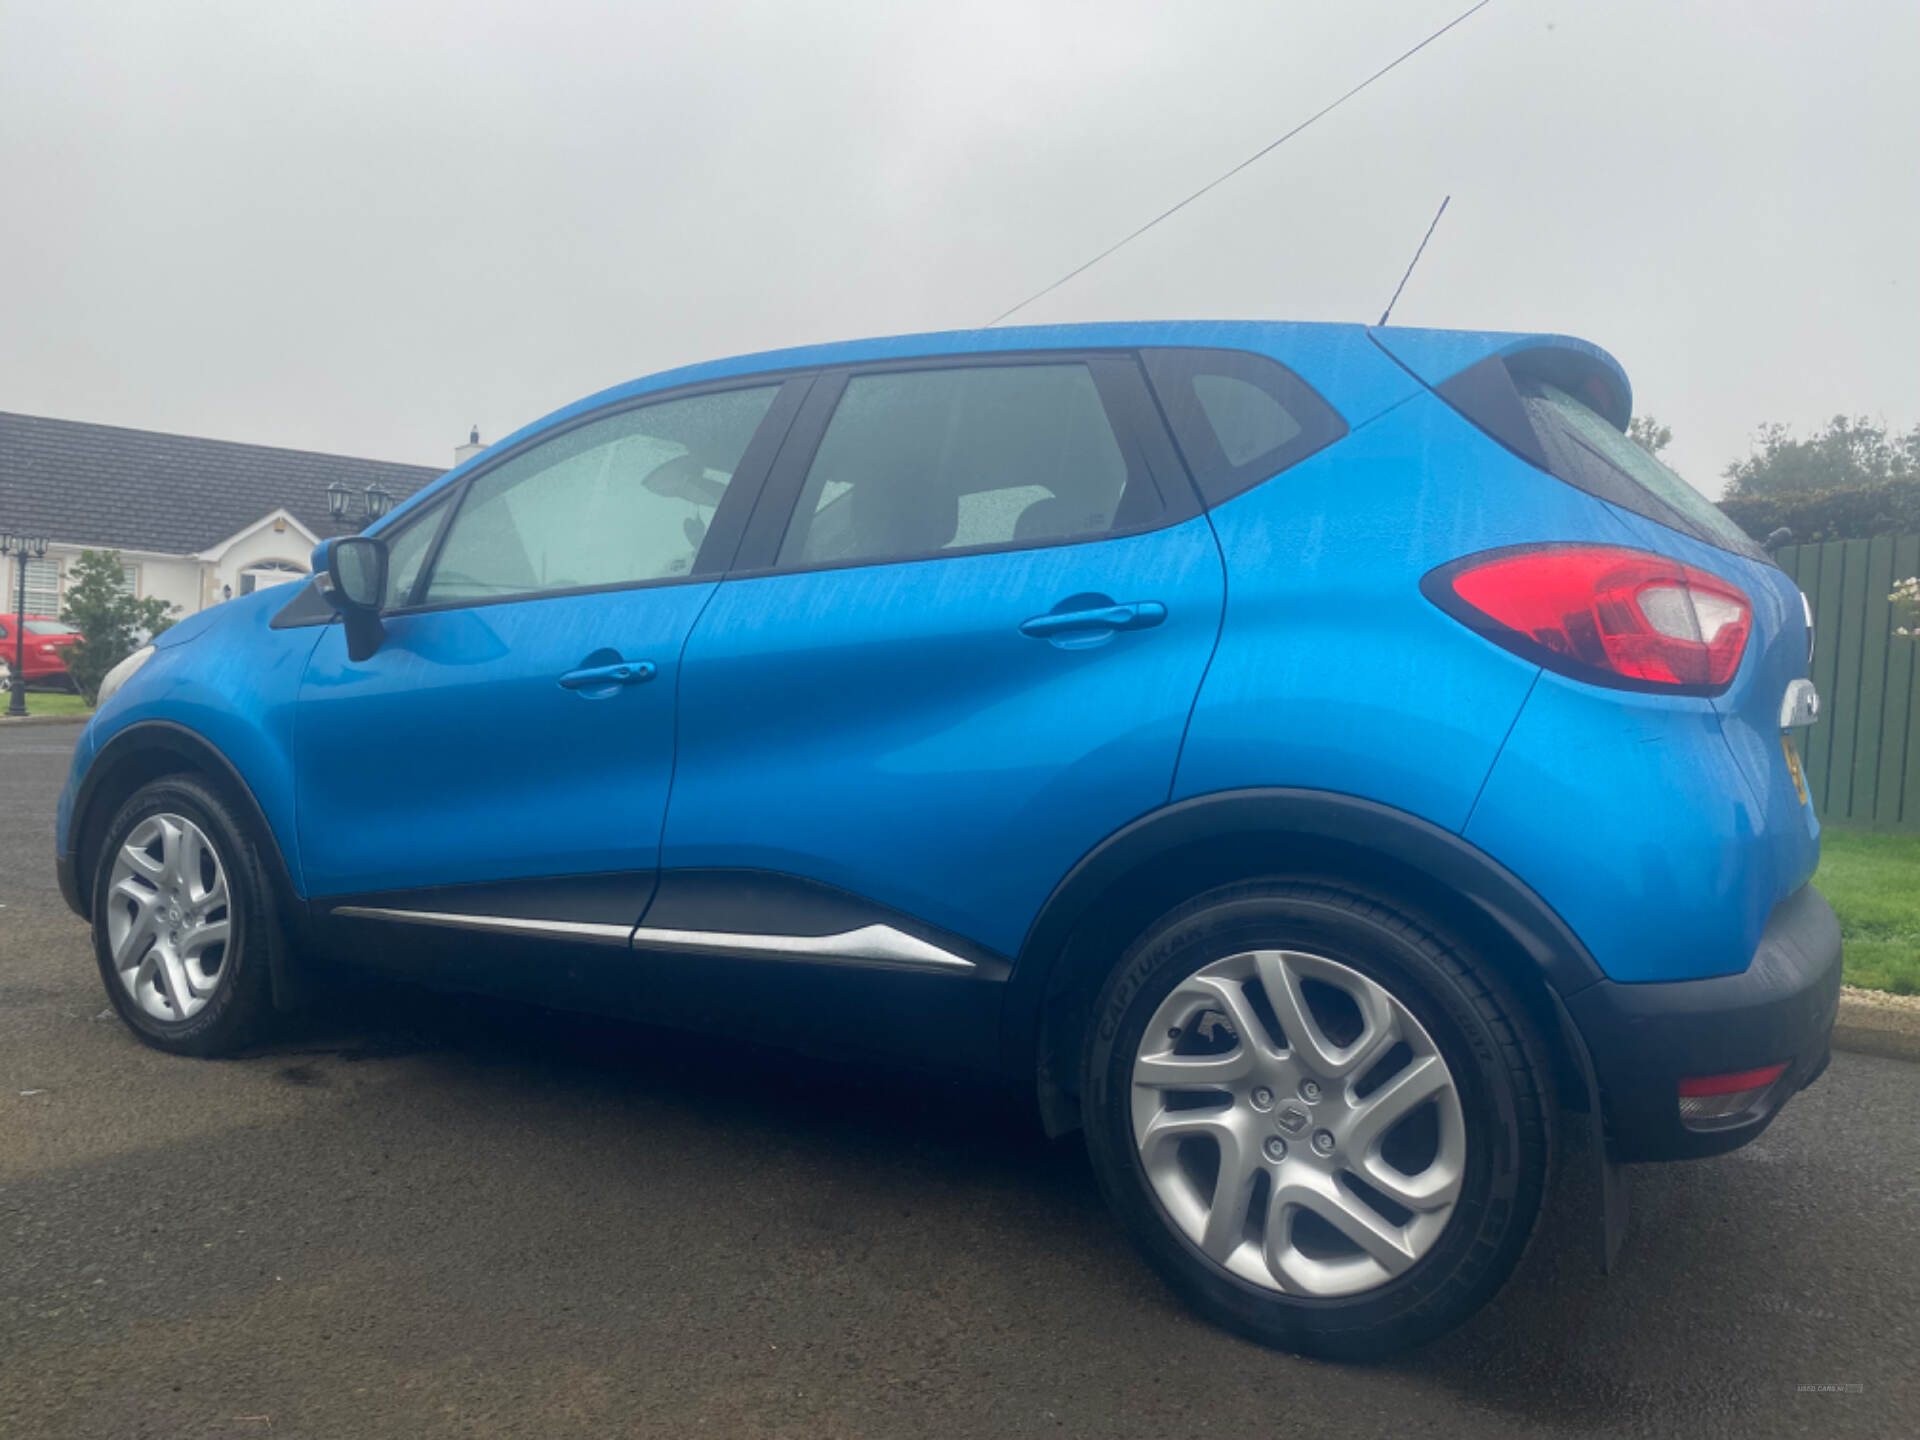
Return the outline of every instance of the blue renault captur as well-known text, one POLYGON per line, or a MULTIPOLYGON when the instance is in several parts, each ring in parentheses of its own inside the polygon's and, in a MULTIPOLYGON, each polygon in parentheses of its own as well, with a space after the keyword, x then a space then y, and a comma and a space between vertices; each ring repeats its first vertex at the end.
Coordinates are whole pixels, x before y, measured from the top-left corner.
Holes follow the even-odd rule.
POLYGON ((322 966, 358 966, 536 1001, 996 1076, 1030 1094, 1050 1131, 1083 1128, 1101 1186, 1148 1260, 1201 1312, 1263 1341, 1329 1355, 1371 1355, 1439 1332, 1488 1300, 1534 1232, 1558 1128, 1587 1127, 1609 1251, 1620 1230, 1618 1163, 1706 1155, 1748 1142, 1826 1065, 1840 977, 1837 923, 1810 883, 1819 850, 1794 738, 1815 716, 1805 598, 1762 549, 1625 434, 1631 392, 1618 364, 1566 337, 1254 322, 1037 327, 892 338, 731 359, 654 376, 573 404, 470 459, 362 535, 322 543, 308 585, 247 596, 181 621, 115 669, 79 742, 58 815, 58 870, 118 1012, 146 1043, 181 1054, 220 1055, 256 1042, 322 966))

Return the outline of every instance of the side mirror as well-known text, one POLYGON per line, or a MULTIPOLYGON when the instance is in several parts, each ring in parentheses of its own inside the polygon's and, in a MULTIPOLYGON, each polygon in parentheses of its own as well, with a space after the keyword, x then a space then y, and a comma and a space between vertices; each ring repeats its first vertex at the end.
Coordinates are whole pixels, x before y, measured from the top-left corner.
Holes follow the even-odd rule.
POLYGON ((341 607, 379 610, 384 600, 388 562, 387 549, 383 541, 371 536, 350 536, 336 539, 330 548, 327 559, 327 572, 332 584, 332 591, 341 607))
POLYGON ((388 573, 388 551, 384 541, 374 536, 347 536, 325 541, 315 554, 315 568, 323 593, 344 622, 349 659, 363 661, 376 652, 385 635, 380 613, 385 597, 388 573))

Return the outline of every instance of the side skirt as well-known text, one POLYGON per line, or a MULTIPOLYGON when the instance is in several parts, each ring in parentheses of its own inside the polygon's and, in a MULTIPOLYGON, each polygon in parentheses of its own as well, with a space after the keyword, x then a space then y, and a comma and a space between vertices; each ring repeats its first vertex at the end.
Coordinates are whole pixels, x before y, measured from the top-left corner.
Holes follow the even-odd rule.
POLYGON ((1005 957, 867 900, 809 880, 761 871, 728 870, 584 877, 333 897, 310 904, 326 950, 348 963, 444 989, 484 992, 544 1006, 620 1016, 840 1056, 873 1056, 939 1069, 989 1073, 997 1067, 1000 1011, 1010 966, 1005 957))

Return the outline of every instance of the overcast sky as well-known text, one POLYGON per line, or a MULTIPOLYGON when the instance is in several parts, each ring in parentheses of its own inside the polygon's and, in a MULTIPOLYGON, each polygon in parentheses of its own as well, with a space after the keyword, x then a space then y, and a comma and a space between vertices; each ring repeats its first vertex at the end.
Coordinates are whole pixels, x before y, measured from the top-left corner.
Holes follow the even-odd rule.
MULTIPOLYGON (((915 3, 307 3, 0 0, 0 409, 439 465, 475 421, 489 440, 586 392, 675 364, 791 343, 981 324, 1284 131, 1463 9, 1470 0, 1243 0, 915 3)), ((1498 0, 1361 96, 1121 253, 1023 313, 1021 321, 1210 316, 1374 320, 1442 196, 1454 201, 1394 317, 1405 324, 1572 332, 1610 348, 1633 378, 1638 406, 1674 427, 1671 460, 1708 493, 1764 420, 1811 427, 1838 410, 1920 422, 1920 3, 1895 0, 1498 0)))

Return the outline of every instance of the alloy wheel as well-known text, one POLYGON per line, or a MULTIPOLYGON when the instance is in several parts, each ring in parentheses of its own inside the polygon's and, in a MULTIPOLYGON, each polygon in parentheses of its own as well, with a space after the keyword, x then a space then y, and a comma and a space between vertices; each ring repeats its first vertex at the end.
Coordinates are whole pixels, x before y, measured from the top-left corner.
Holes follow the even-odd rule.
POLYGON ((128 835, 116 855, 108 887, 107 938, 114 967, 131 997, 147 1015, 162 1021, 182 1022, 201 1011, 217 990, 233 947, 233 920, 227 876, 218 851, 202 829, 180 814, 162 813, 143 818, 128 835))
POLYGON ((1149 1185, 1171 1223, 1212 1261, 1247 1282, 1282 1293, 1321 1298, 1358 1295, 1402 1274, 1432 1248, 1448 1224, 1461 1191, 1466 1161, 1465 1119, 1452 1072, 1424 1026, 1392 991, 1351 967, 1321 956, 1283 949, 1240 952, 1205 965, 1174 987, 1147 1025, 1132 1067, 1132 1132, 1149 1185))

